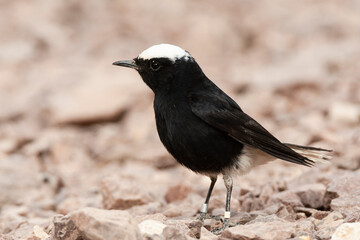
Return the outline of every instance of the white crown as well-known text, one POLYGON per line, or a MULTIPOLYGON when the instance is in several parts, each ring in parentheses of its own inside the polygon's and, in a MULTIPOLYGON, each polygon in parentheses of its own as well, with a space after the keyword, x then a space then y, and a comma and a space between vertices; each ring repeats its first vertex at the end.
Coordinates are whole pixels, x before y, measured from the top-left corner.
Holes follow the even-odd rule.
POLYGON ((143 51, 138 57, 139 58, 146 60, 154 58, 167 58, 174 62, 178 59, 185 58, 183 59, 187 60, 191 58, 190 54, 183 49, 177 46, 169 44, 158 44, 160 45, 155 45, 143 51))

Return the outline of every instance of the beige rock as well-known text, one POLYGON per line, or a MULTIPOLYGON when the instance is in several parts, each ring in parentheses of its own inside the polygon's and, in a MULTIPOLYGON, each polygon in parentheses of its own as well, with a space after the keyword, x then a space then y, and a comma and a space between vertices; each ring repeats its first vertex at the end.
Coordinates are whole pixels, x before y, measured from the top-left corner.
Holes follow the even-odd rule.
POLYGON ((101 240, 105 239, 110 240, 126 239, 131 240, 142 240, 141 234, 139 228, 137 224, 132 218, 132 217, 128 212, 119 210, 105 210, 93 208, 83 208, 70 213, 70 218, 83 237, 84 238, 94 240, 101 240))
MULTIPOLYGON (((158 222, 165 223, 167 219, 167 217, 166 217, 162 214, 160 213, 156 213, 158 214, 148 214, 139 216, 135 216, 134 219, 137 223, 139 223, 149 220, 153 220, 158 222)), ((131 215, 133 215, 132 213, 131 215)))
POLYGON ((158 235, 162 234, 163 230, 166 226, 166 225, 159 221, 148 219, 149 220, 145 220, 138 224, 141 234, 144 236, 158 234, 158 235))
POLYGON ((324 185, 319 183, 313 183, 315 184, 310 184, 302 185, 291 191, 295 192, 300 198, 302 203, 305 207, 315 208, 315 209, 319 208, 323 206, 324 197, 326 189, 324 185))
POLYGON ((87 83, 75 85, 75 87, 60 94, 53 98, 50 106, 53 122, 57 124, 76 123, 89 123, 113 120, 120 117, 126 110, 129 106, 129 104, 134 98, 135 89, 129 85, 124 84, 124 82, 112 80, 113 81, 100 81, 96 79, 85 81, 87 83))
POLYGON ((219 239, 218 236, 215 235, 204 227, 201 227, 200 238, 202 240, 217 240, 219 239))
POLYGON ((323 219, 321 220, 315 220, 314 223, 317 230, 315 233, 318 238, 323 239, 330 239, 330 238, 338 226, 339 226, 344 222, 343 217, 343 215, 339 212, 331 212, 330 214, 323 219))
POLYGON ((266 240, 283 239, 287 239, 291 237, 295 234, 296 230, 296 224, 279 219, 273 221, 263 222, 251 222, 247 224, 234 227, 228 229, 224 231, 220 236, 231 239, 259 239, 266 240))
POLYGON ((338 227, 333 235, 332 234, 331 240, 358 240, 360 237, 360 223, 344 223, 338 227))
POLYGON ((58 216, 54 216, 53 221, 53 223, 52 238, 58 240, 76 240, 81 238, 82 236, 79 230, 72 220, 70 219, 70 215, 63 216, 59 215, 58 216))
POLYGON ((191 238, 183 234, 180 230, 175 227, 165 227, 162 234, 165 239, 166 240, 187 240, 191 238))
POLYGON ((356 209, 360 209, 360 174, 356 173, 349 173, 338 177, 332 180, 328 186, 326 191, 325 198, 326 204, 330 204, 331 209, 342 212, 347 215, 353 213, 356 209))
POLYGON ((292 207, 299 207, 303 206, 303 205, 299 196, 293 192, 288 190, 281 192, 273 194, 266 205, 269 206, 277 203, 281 203, 285 205, 288 205, 292 207))
POLYGON ((360 122, 360 107, 358 104, 347 102, 334 102, 330 107, 329 111, 330 119, 337 122, 350 123, 354 124, 360 122))
POLYGON ((138 205, 142 205, 149 202, 153 199, 152 195, 143 187, 140 186, 133 180, 125 178, 110 178, 103 179, 102 184, 101 191, 103 202, 104 208, 109 209, 127 209, 138 205))
POLYGON ((50 239, 50 236, 45 232, 43 228, 37 225, 36 224, 33 228, 34 235, 35 237, 41 239, 39 240, 43 240, 50 239))
POLYGON ((237 212, 233 214, 235 215, 231 215, 230 221, 230 225, 242 225, 254 219, 256 217, 251 216, 249 213, 240 211, 242 212, 237 212))
POLYGON ((134 206, 131 208, 127 210, 131 215, 136 216, 148 216, 161 215, 165 218, 166 218, 165 216, 159 213, 160 212, 162 211, 164 203, 160 202, 152 202, 142 205, 134 206))
POLYGON ((305 218, 296 221, 296 233, 295 233, 297 237, 306 236, 310 237, 310 239, 315 239, 315 234, 313 233, 315 228, 314 224, 312 223, 311 219, 305 218))
POLYGON ((168 203, 176 201, 180 201, 186 198, 188 194, 192 191, 192 188, 188 186, 182 185, 175 185, 177 186, 170 187, 167 192, 165 196, 165 199, 168 203))

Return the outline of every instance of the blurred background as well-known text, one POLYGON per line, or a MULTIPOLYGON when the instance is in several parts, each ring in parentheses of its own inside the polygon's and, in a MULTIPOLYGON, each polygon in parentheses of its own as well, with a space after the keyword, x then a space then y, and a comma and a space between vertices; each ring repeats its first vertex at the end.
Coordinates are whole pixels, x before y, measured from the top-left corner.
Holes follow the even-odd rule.
MULTIPOLYGON (((189 51, 201 66, 205 74, 237 101, 244 111, 256 119, 282 141, 334 149, 336 153, 328 172, 339 170, 356 171, 360 166, 360 2, 356 0, 301 1, 269 0, 189 1, 125 1, 121 0, 107 1, 48 1, 44 0, 24 1, 0 0, 0 232, 8 236, 31 236, 33 225, 49 226, 55 214, 65 214, 85 206, 110 209, 126 209, 135 215, 163 212, 165 216, 194 216, 205 196, 209 182, 207 178, 193 173, 178 165, 162 146, 156 132, 152 105, 153 95, 135 71, 110 65, 117 60, 132 59, 145 49, 159 43, 175 44, 189 51), (124 193, 133 188, 132 197, 139 195, 146 200, 146 209, 106 202, 109 194, 124 193), (171 189, 181 190, 184 194, 173 199, 171 189), (186 210, 176 214, 174 207, 180 205, 186 210)), ((261 167, 236 181, 233 198, 244 188, 255 189, 271 181, 282 181, 294 179, 310 169, 278 161, 261 167)), ((214 200, 222 207, 225 190, 220 180, 214 191, 214 200)), ((234 209, 241 209, 241 204, 234 204, 234 209)))

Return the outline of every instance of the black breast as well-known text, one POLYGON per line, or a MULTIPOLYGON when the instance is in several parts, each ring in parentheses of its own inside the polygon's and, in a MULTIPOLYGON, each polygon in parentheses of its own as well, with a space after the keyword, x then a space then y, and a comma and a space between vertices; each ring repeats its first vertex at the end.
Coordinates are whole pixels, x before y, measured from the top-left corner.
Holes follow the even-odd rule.
POLYGON ((157 128, 160 139, 166 148, 179 163, 196 172, 221 173, 223 169, 231 166, 242 151, 243 145, 230 137, 225 133, 209 125, 193 114, 185 99, 178 98, 174 101, 163 96, 155 96, 154 106, 157 128))

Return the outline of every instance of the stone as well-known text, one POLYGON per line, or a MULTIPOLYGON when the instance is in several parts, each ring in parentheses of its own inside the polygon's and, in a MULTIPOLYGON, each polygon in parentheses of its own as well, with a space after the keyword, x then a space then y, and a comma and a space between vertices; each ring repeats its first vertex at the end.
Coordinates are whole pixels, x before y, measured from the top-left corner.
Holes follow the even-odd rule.
POLYGON ((133 180, 125 178, 119 179, 121 178, 111 178, 111 177, 103 180, 101 184, 101 189, 102 199, 103 205, 105 209, 120 209, 122 210, 130 208, 134 206, 142 205, 148 203, 152 201, 153 197, 145 188, 140 186, 133 180))
POLYGON ((237 212, 233 215, 231 215, 230 221, 230 225, 242 225, 254 219, 256 217, 251 216, 249 213, 240 211, 242 212, 237 212))
MULTIPOLYGON (((329 184, 326 191, 325 196, 325 204, 329 206, 332 210, 341 212, 346 215, 352 214, 355 209, 360 209, 360 174, 355 172, 356 173, 348 173, 338 177, 332 180, 329 184)), ((360 213, 360 210, 356 211, 360 213)))
POLYGON ((344 223, 339 226, 334 233, 331 238, 331 240, 358 240, 360 236, 360 223, 358 222, 356 223, 344 223))
POLYGON ((201 221, 200 220, 196 220, 191 222, 185 225, 187 225, 189 229, 189 230, 187 234, 189 236, 193 238, 199 239, 201 235, 201 229, 203 225, 201 221))
POLYGON ((145 220, 138 224, 140 231, 143 236, 153 235, 156 234, 161 235, 163 231, 163 230, 166 226, 166 225, 159 221, 148 219, 149 220, 145 220))
POLYGON ((70 215, 62 216, 63 215, 58 215, 53 217, 53 227, 52 234, 51 234, 53 239, 62 240, 78 240, 82 238, 80 232, 73 222, 70 218, 70 215))
POLYGON ((241 205, 241 209, 242 211, 249 212, 258 210, 262 210, 264 208, 264 204, 262 200, 258 198, 246 198, 242 201, 241 205))
POLYGON ((311 220, 312 219, 305 218, 303 219, 299 219, 301 220, 296 221, 296 233, 295 233, 297 237, 307 236, 311 238, 309 239, 315 239, 314 230, 315 227, 311 220))
POLYGON ((297 188, 292 190, 294 192, 299 196, 302 203, 305 207, 308 207, 317 209, 323 206, 323 204, 326 188, 323 184, 317 183, 312 183, 314 184, 310 184, 302 185, 297 188))
POLYGON ((140 223, 147 220, 154 220, 163 223, 165 223, 167 219, 167 217, 160 213, 152 214, 147 214, 135 216, 128 211, 131 215, 133 215, 135 220, 139 223, 140 223))
POLYGON ((70 219, 74 224, 81 234, 82 237, 86 239, 97 240, 101 240, 105 239, 110 240, 126 239, 131 240, 143 240, 137 223, 133 219, 131 215, 128 212, 120 210, 105 210, 87 207, 70 213, 70 219))
POLYGON ((297 207, 303 207, 303 203, 301 201, 300 197, 295 193, 291 191, 287 190, 282 192, 276 193, 270 197, 269 202, 268 200, 267 206, 269 206, 278 203, 282 203, 282 204, 291 206, 292 208, 297 207))
POLYGON ((191 187, 180 184, 169 188, 167 192, 164 197, 167 203, 184 200, 192 190, 192 188, 191 187))
POLYGON ((339 226, 344 222, 343 215, 339 212, 332 212, 322 220, 316 220, 314 221, 315 227, 317 230, 315 233, 316 236, 321 239, 330 239, 332 235, 338 226, 339 226))
MULTIPOLYGON (((152 202, 142 205, 135 206, 127 210, 131 215, 136 216, 151 216, 159 214, 162 210, 164 203, 158 202, 152 202)), ((164 217, 165 219, 165 216, 164 217)))
MULTIPOLYGON (((163 210, 163 214, 168 217, 188 217, 188 218, 192 217, 198 213, 202 204, 204 200, 202 196, 199 195, 194 193, 190 193, 187 198, 186 201, 171 203, 165 205, 163 210)), ((210 203, 211 207, 210 206, 209 211, 211 211, 212 206, 210 203)))
POLYGON ((49 239, 50 240, 50 236, 45 232, 43 228, 37 225, 36 225, 33 227, 34 237, 39 239, 41 240, 45 240, 49 239))
POLYGON ((280 218, 281 218, 288 221, 294 221, 296 218, 296 214, 293 208, 290 206, 289 205, 287 206, 282 205, 277 211, 275 214, 280 218))
POLYGON ((166 240, 186 240, 190 239, 190 238, 183 234, 180 230, 175 227, 167 227, 165 228, 164 229, 162 235, 165 239, 166 240))
POLYGON ((355 124, 360 122, 360 108, 358 104, 349 102, 335 102, 330 106, 329 111, 330 120, 338 122, 345 123, 355 124))
POLYGON ((200 238, 202 240, 217 240, 219 239, 218 236, 215 235, 204 227, 201 227, 200 238))
POLYGON ((184 218, 174 219, 169 219, 166 221, 166 225, 169 227, 173 227, 180 231, 183 235, 188 235, 190 230, 189 226, 193 227, 197 225, 193 225, 193 222, 197 222, 197 220, 191 219, 187 217, 182 217, 184 218))
POLYGON ((167 155, 160 156, 155 159, 151 160, 154 161, 154 166, 158 169, 166 169, 171 168, 177 166, 178 163, 177 162, 174 158, 171 157, 166 154, 167 155))
POLYGON ((67 89, 67 91, 58 94, 53 97, 50 102, 50 108, 53 124, 82 124, 109 121, 113 121, 121 117, 122 114, 126 111, 129 106, 129 104, 134 98, 134 93, 137 91, 132 86, 120 81, 110 80, 112 81, 100 81, 96 79, 86 81, 86 84, 77 84, 71 89, 67 89))
POLYGON ((259 239, 264 240, 283 239, 287 239, 293 237, 296 231, 296 224, 294 223, 285 221, 278 218, 273 218, 274 221, 260 222, 256 222, 256 219, 252 221, 247 224, 233 227, 226 229, 221 235, 221 237, 232 239, 259 239))

